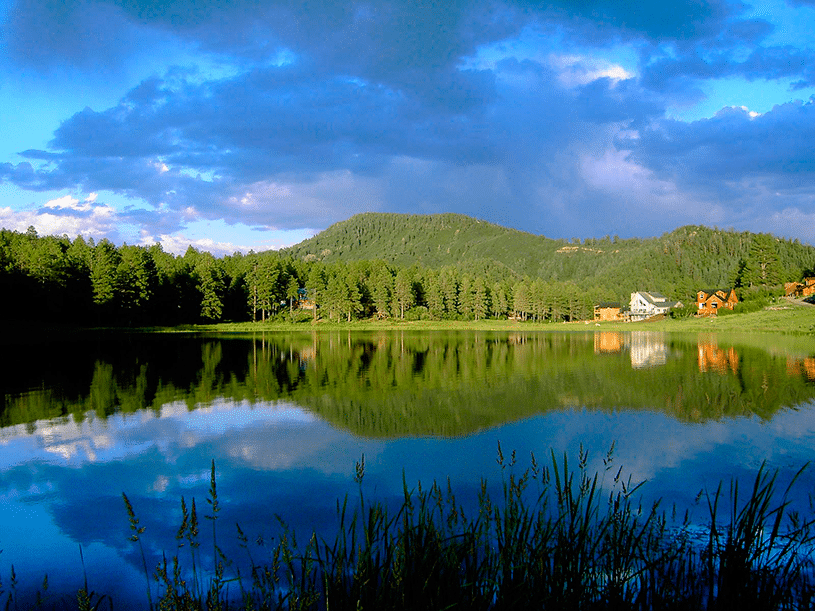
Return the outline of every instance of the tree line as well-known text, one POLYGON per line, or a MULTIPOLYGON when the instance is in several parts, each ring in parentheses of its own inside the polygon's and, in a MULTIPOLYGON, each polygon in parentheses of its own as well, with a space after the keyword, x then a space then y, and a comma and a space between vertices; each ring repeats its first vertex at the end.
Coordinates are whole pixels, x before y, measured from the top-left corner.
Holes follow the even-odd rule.
MULTIPOLYGON (((378 318, 446 320, 500 318, 554 322, 591 319, 596 302, 614 300, 627 302, 631 290, 661 290, 674 298, 689 299, 700 286, 691 269, 689 279, 682 275, 683 264, 706 265, 703 259, 686 256, 679 240, 662 244, 668 257, 645 257, 640 263, 641 272, 624 279, 617 273, 583 278, 551 272, 545 277, 496 272, 495 265, 476 265, 473 260, 433 267, 414 262, 408 266, 382 260, 325 260, 312 256, 295 256, 289 251, 237 253, 219 258, 190 246, 182 257, 165 252, 159 244, 149 246, 115 245, 105 238, 98 242, 78 236, 39 236, 32 226, 26 233, 0 229, 0 318, 7 320, 34 320, 62 324, 119 325, 172 325, 188 323, 231 321, 262 321, 270 318, 348 320, 378 318), (650 279, 642 280, 642 269, 650 279), (676 264, 665 263, 675 257, 676 264), (671 289, 682 291, 672 296, 671 289)), ((803 274, 803 265, 815 263, 810 253, 763 235, 753 236, 748 247, 733 250, 744 255, 730 272, 733 285, 745 291, 776 288, 783 280, 803 274), (783 246, 797 257, 791 265, 789 253, 778 252, 783 246)))

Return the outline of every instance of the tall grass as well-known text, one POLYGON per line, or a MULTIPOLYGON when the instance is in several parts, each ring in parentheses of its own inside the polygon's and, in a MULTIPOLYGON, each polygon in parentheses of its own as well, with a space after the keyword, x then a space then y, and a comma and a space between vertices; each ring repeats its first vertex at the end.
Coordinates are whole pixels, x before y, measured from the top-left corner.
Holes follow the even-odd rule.
MULTIPOLYGON (((213 563, 202 564, 195 499, 189 511, 183 497, 176 552, 151 571, 143 563, 148 585, 144 602, 127 601, 117 606, 183 610, 245 609, 249 610, 472 609, 477 610, 528 609, 629 609, 634 610, 811 609, 813 605, 813 505, 805 517, 792 508, 789 495, 801 472, 786 486, 779 485, 777 473, 761 467, 746 494, 736 481, 699 494, 706 521, 694 527, 689 515, 641 502, 640 486, 613 464, 613 447, 599 472, 590 469, 588 454, 581 449, 575 460, 552 453, 543 465, 532 454, 529 467, 519 468, 515 452, 505 457, 499 444, 497 459, 503 473, 499 493, 493 499, 483 479, 475 503, 459 503, 451 481, 412 488, 403 476, 401 501, 394 508, 364 495, 364 456, 354 471, 360 494, 337 501, 337 535, 329 541, 310 534, 301 544, 296 533, 279 517, 280 534, 273 541, 250 541, 238 524, 236 536, 246 558, 227 559, 218 546, 216 536, 223 539, 213 462, 208 502, 211 506, 213 563)), ((77 600, 80 609, 115 607, 109 598, 96 596, 92 606, 86 582, 77 600)), ((129 500, 124 496, 135 544, 146 535, 129 500)), ((13 607, 14 575, 6 604, 13 607)))

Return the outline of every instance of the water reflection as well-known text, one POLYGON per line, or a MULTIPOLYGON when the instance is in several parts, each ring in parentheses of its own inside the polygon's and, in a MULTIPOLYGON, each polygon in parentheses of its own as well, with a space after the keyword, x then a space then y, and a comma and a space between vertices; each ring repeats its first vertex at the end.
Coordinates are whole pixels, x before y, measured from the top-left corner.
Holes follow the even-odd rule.
POLYGON ((788 376, 793 377, 801 376, 811 381, 815 381, 815 357, 802 358, 804 359, 789 358, 787 362, 787 370, 788 376))
POLYGON ((668 348, 665 334, 659 332, 637 331, 627 333, 602 331, 594 333, 594 349, 597 354, 620 353, 627 350, 630 354, 631 367, 637 369, 655 367, 663 365, 668 361, 668 348))
POLYGON ((219 543, 233 557, 245 553, 229 535, 237 521, 249 536, 273 535, 275 513, 299 528, 332 535, 336 498, 356 493, 352 465, 366 454, 366 494, 398 500, 402 483, 451 478, 462 500, 477 495, 481 476, 498 485, 500 474, 494 459, 497 443, 523 457, 588 448, 597 469, 613 442, 617 461, 635 480, 648 479, 648 494, 691 507, 699 490, 735 475, 747 480, 762 461, 782 470, 782 479, 812 457, 815 446, 815 355, 741 346, 720 335, 687 339, 663 334, 335 333, 241 337, 103 337, 77 343, 20 347, 4 382, 0 437, 0 577, 8 579, 10 562, 19 574, 37 582, 46 571, 54 589, 75 590, 78 576, 59 578, 67 563, 79 570, 78 545, 82 545, 93 588, 110 593, 135 583, 135 600, 143 598, 140 555, 128 539, 128 525, 120 494, 126 491, 147 530, 144 540, 151 565, 166 551, 174 551, 181 495, 204 507, 212 459, 216 461, 224 515, 219 543))
POLYGON ((706 340, 700 340, 698 344, 698 354, 699 370, 704 373, 709 371, 718 373, 723 376, 729 373, 737 374, 739 367, 739 357, 736 349, 732 346, 726 349, 719 348, 715 339, 710 339, 706 340))
POLYGON ((219 399, 252 403, 291 400, 337 425, 360 435, 387 437, 410 435, 458 435, 570 406, 610 409, 646 409, 664 411, 677 418, 694 421, 755 413, 766 419, 779 410, 810 400, 815 393, 815 357, 773 354, 763 349, 735 346, 707 334, 691 342, 652 332, 573 334, 464 334, 402 333, 359 334, 345 333, 270 335, 253 338, 129 338, 127 342, 102 341, 73 345, 64 352, 71 356, 62 362, 52 353, 31 353, 14 365, 5 388, 0 425, 24 425, 30 433, 35 422, 69 417, 77 424, 92 414, 100 418, 148 410, 160 415, 167 405, 179 403, 194 411, 219 399), (50 367, 39 369, 35 364, 41 358, 54 360, 50 367), (723 379, 698 374, 718 373, 723 379))

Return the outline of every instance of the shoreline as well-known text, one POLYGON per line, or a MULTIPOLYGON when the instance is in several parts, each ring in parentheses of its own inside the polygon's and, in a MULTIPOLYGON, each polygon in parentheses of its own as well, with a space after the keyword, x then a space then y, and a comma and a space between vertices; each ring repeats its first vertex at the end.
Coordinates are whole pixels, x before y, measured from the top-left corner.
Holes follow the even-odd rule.
POLYGON ((309 333, 316 331, 428 331, 451 332, 471 331, 520 332, 570 332, 613 331, 617 332, 654 331, 674 333, 695 333, 718 332, 740 334, 777 334, 797 336, 815 336, 815 306, 788 301, 756 312, 701 318, 663 319, 651 321, 623 322, 611 321, 537 322, 529 321, 485 319, 479 320, 427 320, 411 321, 395 319, 379 320, 360 320, 338 323, 325 320, 292 322, 281 320, 258 322, 229 322, 209 324, 190 324, 167 327, 137 327, 109 326, 87 327, 64 325, 46 325, 32 326, 30 322, 4 321, 6 329, 2 343, 26 342, 41 339, 60 338, 89 334, 122 333, 144 333, 167 334, 285 332, 309 333))

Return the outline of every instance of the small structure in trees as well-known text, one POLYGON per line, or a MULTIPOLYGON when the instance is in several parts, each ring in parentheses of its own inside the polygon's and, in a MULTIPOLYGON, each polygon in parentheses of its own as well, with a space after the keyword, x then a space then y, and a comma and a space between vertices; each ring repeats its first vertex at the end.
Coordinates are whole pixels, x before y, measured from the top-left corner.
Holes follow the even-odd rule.
POLYGON ((722 308, 733 310, 738 301, 738 297, 733 289, 704 289, 698 291, 696 300, 697 308, 696 316, 713 316, 717 315, 718 310, 722 308))
POLYGON ((618 321, 623 320, 620 302, 602 302, 594 306, 594 321, 618 321))
POLYGON ((805 277, 801 282, 791 282, 785 283, 785 295, 795 297, 805 297, 815 295, 815 277, 805 277))

